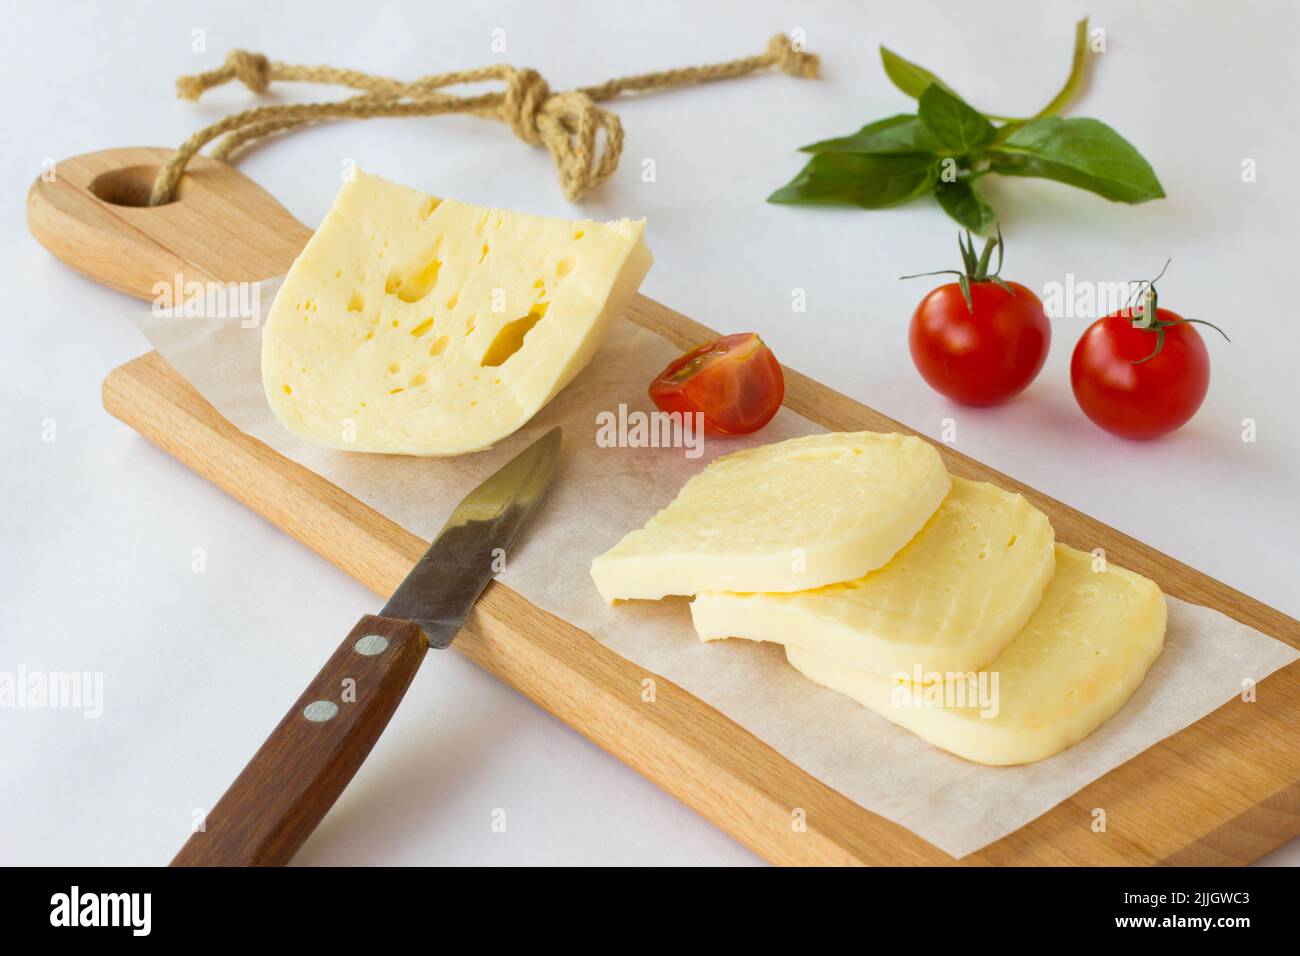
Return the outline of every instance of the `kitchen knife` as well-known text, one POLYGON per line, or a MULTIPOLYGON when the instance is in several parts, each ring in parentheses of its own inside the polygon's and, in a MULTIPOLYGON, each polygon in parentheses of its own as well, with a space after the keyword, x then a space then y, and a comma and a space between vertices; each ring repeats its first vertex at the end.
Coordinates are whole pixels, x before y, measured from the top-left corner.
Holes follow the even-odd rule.
POLYGON ((462 499, 426 552, 379 613, 361 619, 211 811, 172 861, 172 866, 283 865, 289 861, 343 791, 387 725, 429 647, 446 648, 456 636, 470 608, 498 570, 508 550, 543 495, 558 459, 562 431, 556 426, 462 499))

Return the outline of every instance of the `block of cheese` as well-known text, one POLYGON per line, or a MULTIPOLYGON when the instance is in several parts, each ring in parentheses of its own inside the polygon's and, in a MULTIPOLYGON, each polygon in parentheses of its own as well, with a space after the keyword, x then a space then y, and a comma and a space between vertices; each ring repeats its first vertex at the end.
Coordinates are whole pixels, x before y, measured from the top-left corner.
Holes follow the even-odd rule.
POLYGON ((793 593, 704 592, 695 597, 690 611, 701 640, 740 637, 797 646, 850 667, 887 676, 919 666, 926 671, 969 671, 990 662, 1024 627, 1052 577, 1054 568, 1054 533, 1046 516, 1019 495, 986 483, 953 478, 950 493, 919 533, 887 565, 856 580, 793 593))
POLYGON ((668 506, 593 562, 591 572, 600 593, 609 603, 619 599, 649 599, 711 591, 797 591, 857 578, 888 562, 925 524, 948 492, 951 480, 936 450, 926 441, 898 434, 858 432, 817 434, 739 451, 720 457, 688 481, 668 506))
POLYGON ((787 646, 787 659, 808 678, 849 696, 933 744, 969 760, 992 765, 1022 764, 1052 756, 1086 737, 1120 709, 1136 691, 1163 647, 1167 611, 1162 593, 1152 581, 1113 565, 1094 571, 1092 555, 1057 544, 1056 573, 1024 630, 990 663, 970 679, 932 680, 916 672, 891 679, 851 668, 801 647, 787 646))
POLYGON ((328 215, 294 263, 271 308, 263 334, 262 371, 265 393, 276 416, 295 434, 311 442, 338 449, 428 456, 451 455, 487 448, 520 428, 588 363, 607 328, 632 297, 653 260, 642 238, 644 221, 564 221, 441 199, 358 172, 340 191, 328 215))

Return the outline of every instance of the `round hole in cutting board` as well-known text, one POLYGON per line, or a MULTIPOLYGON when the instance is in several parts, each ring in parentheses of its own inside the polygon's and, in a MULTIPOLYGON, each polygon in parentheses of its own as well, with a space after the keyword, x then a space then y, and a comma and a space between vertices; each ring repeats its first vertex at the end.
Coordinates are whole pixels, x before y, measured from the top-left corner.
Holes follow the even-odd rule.
MULTIPOLYGON (((90 183, 89 191, 101 201, 115 205, 131 207, 147 207, 154 182, 160 169, 158 165, 137 165, 109 171, 99 175, 90 183)), ((169 203, 185 197, 192 183, 189 175, 182 175, 169 203)))

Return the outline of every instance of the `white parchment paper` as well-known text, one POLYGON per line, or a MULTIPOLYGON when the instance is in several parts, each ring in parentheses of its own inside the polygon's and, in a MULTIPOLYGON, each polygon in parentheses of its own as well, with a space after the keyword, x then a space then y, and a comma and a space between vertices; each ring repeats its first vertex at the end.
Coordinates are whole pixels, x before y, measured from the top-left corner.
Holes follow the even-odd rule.
POLYGON ((422 459, 330 451, 301 442, 278 424, 264 399, 260 374, 261 321, 280 283, 271 279, 259 286, 259 321, 144 315, 133 316, 151 343, 229 422, 428 540, 464 494, 552 425, 564 427, 564 457, 547 497, 500 578, 540 608, 569 620, 626 658, 680 685, 733 719, 814 776, 864 807, 899 823, 955 857, 965 856, 1023 826, 1105 773, 1221 706, 1241 691, 1244 679, 1258 680, 1300 657, 1294 649, 1212 610, 1170 598, 1166 648, 1127 707, 1083 742, 1050 759, 1022 767, 990 768, 945 753, 837 693, 811 683, 786 663, 781 647, 736 640, 703 644, 694 636, 686 601, 634 602, 611 608, 602 603, 587 572, 592 559, 669 502, 687 478, 715 457, 736 449, 819 431, 820 427, 787 409, 756 435, 738 439, 707 438, 702 456, 689 460, 681 449, 597 447, 597 413, 652 409, 644 388, 679 351, 664 339, 627 321, 619 321, 589 367, 524 429, 490 451, 452 459, 422 459))

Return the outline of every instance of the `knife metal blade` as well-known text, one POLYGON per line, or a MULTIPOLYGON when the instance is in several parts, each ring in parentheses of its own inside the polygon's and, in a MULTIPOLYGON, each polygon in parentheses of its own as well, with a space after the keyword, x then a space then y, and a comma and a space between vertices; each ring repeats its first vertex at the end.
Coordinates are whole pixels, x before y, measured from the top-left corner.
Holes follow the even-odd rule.
POLYGON ((503 569, 505 556, 522 528, 542 498, 558 459, 563 434, 557 425, 468 494, 456 507, 431 545, 380 612, 382 616, 413 621, 423 629, 431 648, 446 648, 452 642, 470 608, 496 573, 503 569))

